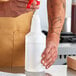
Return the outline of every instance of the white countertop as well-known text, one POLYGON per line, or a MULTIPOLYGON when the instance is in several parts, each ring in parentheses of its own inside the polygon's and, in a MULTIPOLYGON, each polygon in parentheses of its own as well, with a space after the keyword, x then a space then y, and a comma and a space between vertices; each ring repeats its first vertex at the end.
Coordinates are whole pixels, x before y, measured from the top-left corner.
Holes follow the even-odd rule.
MULTIPOLYGON (((2 69, 3 70, 4 69, 5 72, 2 71, 0 71, 0 76, 76 76, 76 71, 74 71, 70 69, 67 69, 67 66, 66 65, 53 65, 53 66, 51 66, 52 67, 45 71, 45 73, 27 73, 25 74, 24 72, 21 72, 21 70, 22 68, 20 69, 18 68, 18 69, 17 68, 13 70, 14 73, 8 73, 8 72, 6 72, 8 69, 6 69, 6 71, 5 71, 5 68, 2 69), (18 73, 18 71, 20 72, 18 73), (17 72, 16 71, 17 71, 17 72), (20 73, 21 72, 21 73, 20 73), (27 74, 27 75, 26 75, 27 74)), ((11 70, 10 71, 11 72, 11 70)), ((1 70, 1 69, 0 69, 1 70)))
POLYGON ((53 76, 67 76, 67 66, 59 65, 52 65, 54 66, 50 66, 52 67, 45 71, 48 73, 52 75, 53 76))

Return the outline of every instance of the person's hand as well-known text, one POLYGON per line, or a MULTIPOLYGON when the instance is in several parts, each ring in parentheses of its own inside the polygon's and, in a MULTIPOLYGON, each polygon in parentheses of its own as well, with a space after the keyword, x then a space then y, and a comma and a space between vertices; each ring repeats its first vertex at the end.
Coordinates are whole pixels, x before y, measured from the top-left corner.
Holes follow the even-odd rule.
POLYGON ((54 34, 52 35, 47 37, 46 46, 46 47, 43 53, 42 54, 42 58, 41 62, 43 65, 43 67, 44 65, 47 70, 55 61, 57 57, 58 50, 59 38, 60 37, 58 37, 54 34), (50 37, 51 37, 51 38, 50 39, 50 37))

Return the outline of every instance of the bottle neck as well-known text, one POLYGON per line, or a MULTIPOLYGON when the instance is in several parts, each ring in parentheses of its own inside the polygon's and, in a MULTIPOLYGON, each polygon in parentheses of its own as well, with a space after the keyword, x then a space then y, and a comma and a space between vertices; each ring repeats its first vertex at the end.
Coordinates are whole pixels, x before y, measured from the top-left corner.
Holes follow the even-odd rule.
POLYGON ((31 32, 36 32, 34 33, 38 32, 36 33, 41 32, 41 28, 39 14, 38 16, 38 11, 36 11, 33 16, 32 21, 31 28, 31 32))
POLYGON ((41 32, 41 28, 40 25, 31 25, 31 32, 33 32, 37 33, 41 32))

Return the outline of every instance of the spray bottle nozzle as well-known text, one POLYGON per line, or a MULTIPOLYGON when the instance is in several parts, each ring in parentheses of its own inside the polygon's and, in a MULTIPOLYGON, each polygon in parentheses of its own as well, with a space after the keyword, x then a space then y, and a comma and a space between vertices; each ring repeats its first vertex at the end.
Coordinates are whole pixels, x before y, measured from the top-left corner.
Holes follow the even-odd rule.
MULTIPOLYGON (((27 8, 30 8, 32 4, 34 1, 35 0, 29 0, 29 2, 27 6, 27 8)), ((40 1, 36 0, 36 2, 37 4, 35 5, 40 5, 40 1)))
POLYGON ((36 10, 34 14, 32 19, 31 32, 36 32, 34 33, 38 32, 41 32, 41 28, 39 14, 38 16, 38 11, 36 10))

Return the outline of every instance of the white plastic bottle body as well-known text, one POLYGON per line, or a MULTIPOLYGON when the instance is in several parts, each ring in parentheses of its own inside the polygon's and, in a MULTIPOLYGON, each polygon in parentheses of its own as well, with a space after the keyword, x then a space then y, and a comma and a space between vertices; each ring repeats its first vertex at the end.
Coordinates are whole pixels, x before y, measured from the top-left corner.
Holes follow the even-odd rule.
POLYGON ((41 31, 40 19, 38 15, 38 11, 36 11, 33 16, 32 20, 31 29, 30 33, 27 34, 25 38, 25 70, 29 72, 43 72, 44 70, 44 68, 42 64, 41 63, 41 56, 45 48, 46 44, 46 37, 41 31))
POLYGON ((44 68, 42 64, 41 63, 41 56, 45 48, 46 44, 46 39, 45 35, 41 34, 43 33, 36 34, 38 35, 31 33, 29 33, 26 37, 26 39, 25 44, 26 42, 25 51, 25 70, 31 72, 43 72, 44 70, 44 68))

